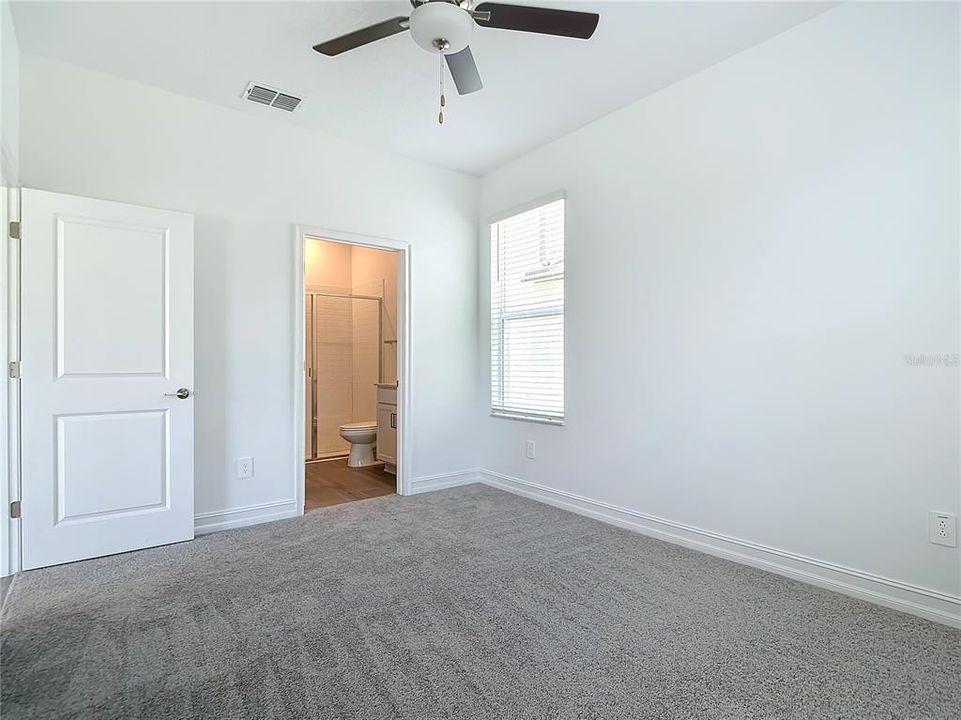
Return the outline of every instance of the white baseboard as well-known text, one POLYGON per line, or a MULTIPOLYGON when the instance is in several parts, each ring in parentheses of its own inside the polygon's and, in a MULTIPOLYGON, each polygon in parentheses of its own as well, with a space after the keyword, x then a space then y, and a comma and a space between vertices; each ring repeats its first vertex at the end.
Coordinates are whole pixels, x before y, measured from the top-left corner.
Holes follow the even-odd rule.
POLYGON ((961 597, 895 580, 881 576, 676 522, 490 471, 479 470, 461 475, 472 476, 487 485, 514 493, 637 532, 713 555, 779 574, 797 580, 955 627, 961 628, 961 597))
POLYGON ((265 522, 293 517, 299 514, 295 499, 258 504, 220 511, 200 513, 195 516, 195 534, 199 535, 222 530, 247 526, 265 522))
MULTIPOLYGON (((298 516, 295 499, 290 499, 218 511, 195 514, 195 531, 197 535, 298 516)), ((476 471, 470 470, 416 478, 411 481, 410 494, 416 494, 468 484, 482 482, 481 475, 476 471)))
MULTIPOLYGON (((467 470, 417 478, 411 481, 410 494, 419 494, 478 482, 659 539, 685 546, 709 554, 779 574, 787 577, 961 629, 961 597, 870 573, 673 521, 487 470, 467 470)), ((195 533, 201 534, 297 516, 296 500, 292 499, 219 511, 198 514, 195 518, 195 533)))
POLYGON ((481 471, 471 470, 414 478, 410 483, 410 494, 416 494, 469 484, 483 482, 481 471))

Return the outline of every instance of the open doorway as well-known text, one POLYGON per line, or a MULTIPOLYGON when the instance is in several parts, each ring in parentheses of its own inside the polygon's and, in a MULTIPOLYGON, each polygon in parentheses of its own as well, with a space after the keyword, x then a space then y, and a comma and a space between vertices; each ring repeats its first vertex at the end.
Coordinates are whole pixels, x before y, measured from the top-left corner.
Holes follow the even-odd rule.
POLYGON ((304 233, 303 238, 303 363, 303 453, 303 508, 306 513, 319 508, 398 492, 401 404, 398 389, 402 366, 401 340, 406 304, 402 296, 403 251, 304 233))

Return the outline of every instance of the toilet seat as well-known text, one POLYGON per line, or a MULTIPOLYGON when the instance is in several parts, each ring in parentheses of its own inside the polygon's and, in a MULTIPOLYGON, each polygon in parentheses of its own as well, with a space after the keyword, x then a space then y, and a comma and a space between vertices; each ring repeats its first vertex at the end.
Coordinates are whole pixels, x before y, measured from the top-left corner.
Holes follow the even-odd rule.
POLYGON ((364 422, 359 422, 344 424, 340 426, 340 430, 350 431, 353 430, 357 431, 368 430, 377 430, 377 425, 376 421, 362 421, 364 422))

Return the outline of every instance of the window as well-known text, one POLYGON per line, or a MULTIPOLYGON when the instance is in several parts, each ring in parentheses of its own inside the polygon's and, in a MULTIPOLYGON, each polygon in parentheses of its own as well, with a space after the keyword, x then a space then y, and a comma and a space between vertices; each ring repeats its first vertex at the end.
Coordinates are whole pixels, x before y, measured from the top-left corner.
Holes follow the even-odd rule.
POLYGON ((491 411, 495 415, 561 424, 564 419, 564 231, 565 199, 558 199, 493 223, 490 227, 491 264, 491 411))

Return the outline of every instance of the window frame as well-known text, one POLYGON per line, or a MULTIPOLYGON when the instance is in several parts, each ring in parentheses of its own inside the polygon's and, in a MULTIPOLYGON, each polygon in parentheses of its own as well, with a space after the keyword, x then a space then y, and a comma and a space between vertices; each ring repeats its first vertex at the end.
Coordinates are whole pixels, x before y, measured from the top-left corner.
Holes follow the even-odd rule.
POLYGON ((568 198, 565 190, 559 190, 489 216, 484 226, 488 246, 486 254, 489 262, 491 255, 491 238, 493 226, 502 221, 560 200, 564 201, 562 218, 564 233, 563 258, 564 264, 564 292, 562 304, 546 308, 517 310, 501 314, 499 326, 501 357, 501 367, 503 367, 504 337, 504 322, 531 317, 550 317, 560 315, 563 321, 562 347, 562 374, 563 380, 562 407, 563 415, 559 417, 526 412, 514 412, 507 410, 494 410, 494 352, 492 339, 495 325, 493 286, 494 268, 489 264, 487 273, 488 351, 488 395, 489 417, 556 426, 565 426, 568 414, 567 399, 567 377, 567 294, 568 198))

